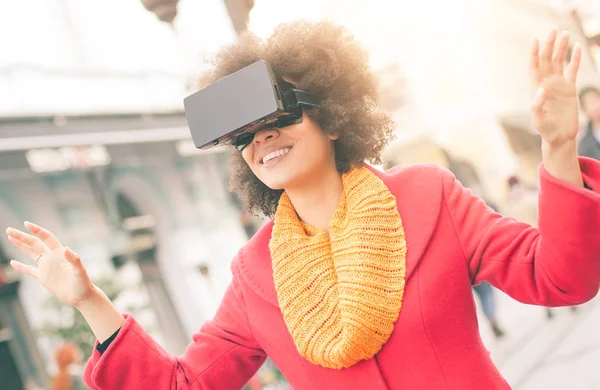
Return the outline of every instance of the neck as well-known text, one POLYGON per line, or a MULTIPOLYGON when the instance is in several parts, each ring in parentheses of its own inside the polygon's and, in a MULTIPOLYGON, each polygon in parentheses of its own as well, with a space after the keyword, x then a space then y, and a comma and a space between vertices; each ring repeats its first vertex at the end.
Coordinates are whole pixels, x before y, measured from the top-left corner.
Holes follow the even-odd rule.
POLYGON ((592 120, 591 122, 591 126, 592 130, 596 129, 600 129, 600 120, 592 120))
POLYGON ((329 224, 337 209, 343 191, 342 176, 337 170, 334 162, 332 167, 325 169, 321 175, 314 175, 309 182, 297 187, 285 189, 300 219, 306 223, 319 229, 328 231, 329 224))

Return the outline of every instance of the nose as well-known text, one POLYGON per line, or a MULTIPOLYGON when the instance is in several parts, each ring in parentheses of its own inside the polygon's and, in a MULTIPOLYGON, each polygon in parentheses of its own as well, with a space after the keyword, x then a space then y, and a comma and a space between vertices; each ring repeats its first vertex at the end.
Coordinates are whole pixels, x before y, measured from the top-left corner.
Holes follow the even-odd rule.
POLYGON ((255 133, 253 140, 254 143, 264 143, 272 140, 278 137, 279 133, 279 131, 275 128, 264 128, 255 133))

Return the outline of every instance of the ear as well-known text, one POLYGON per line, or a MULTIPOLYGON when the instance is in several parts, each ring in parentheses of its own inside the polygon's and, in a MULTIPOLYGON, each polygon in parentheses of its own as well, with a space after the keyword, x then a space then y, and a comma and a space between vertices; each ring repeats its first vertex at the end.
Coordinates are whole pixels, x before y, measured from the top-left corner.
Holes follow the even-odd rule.
POLYGON ((339 139, 339 135, 337 134, 328 134, 328 136, 331 141, 335 141, 335 140, 339 139))

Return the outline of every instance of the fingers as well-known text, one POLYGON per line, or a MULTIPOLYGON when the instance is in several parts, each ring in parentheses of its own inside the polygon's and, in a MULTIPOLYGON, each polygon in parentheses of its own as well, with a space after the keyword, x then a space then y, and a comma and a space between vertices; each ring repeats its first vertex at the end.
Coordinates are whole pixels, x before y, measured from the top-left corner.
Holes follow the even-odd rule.
POLYGON ((540 81, 539 46, 539 42, 536 38, 533 42, 530 53, 529 67, 530 73, 530 77, 531 81, 536 88, 540 81))
POLYGON ((61 244, 51 232, 37 225, 27 221, 23 224, 27 230, 39 237, 44 244, 51 250, 57 249, 57 248, 61 247, 61 244))
POLYGON ((543 77, 552 74, 556 74, 563 75, 570 82, 575 83, 581 60, 581 45, 575 44, 571 55, 571 59, 569 64, 564 72, 564 65, 569 49, 570 35, 568 31, 563 31, 559 36, 557 31, 554 27, 545 41, 540 54, 539 51, 539 44, 537 40, 534 41, 530 55, 530 76, 533 84, 536 89, 543 77))
POLYGON ((556 46, 552 57, 553 69, 554 73, 563 74, 563 69, 564 63, 566 58, 569 46, 570 35, 568 31, 563 31, 560 35, 556 43, 556 46))
POLYGON ((581 47, 578 42, 574 47, 571 56, 571 60, 566 70, 565 76, 568 81, 575 83, 576 81, 577 75, 581 60, 581 56, 582 52, 581 47))
POLYGON ((43 254, 48 252, 48 249, 40 239, 36 237, 22 232, 16 229, 12 228, 8 228, 6 231, 8 235, 10 243, 12 243, 25 253, 34 259, 39 253, 43 254))
POLYGON ((14 245, 25 254, 33 259, 39 254, 27 245, 21 241, 16 239, 11 236, 8 237, 8 238, 10 242, 14 245))
POLYGON ((22 263, 11 259, 10 264, 11 266, 18 271, 31 276, 37 279, 38 279, 38 271, 35 267, 28 265, 22 263))
MULTIPOLYGON (((33 259, 37 259, 40 254, 45 254, 50 252, 40 238, 53 247, 59 245, 51 249, 53 251, 62 249, 62 255, 66 260, 75 265, 81 265, 81 260, 80 256, 69 248, 65 247, 63 248, 55 237, 47 230, 29 222, 25 222, 25 226, 31 231, 38 235, 37 237, 27 234, 13 228, 9 228, 6 230, 9 241, 24 253, 33 259)), ((27 270, 18 265, 23 264, 16 261, 18 269, 24 272, 27 270)))
POLYGON ((540 68, 543 73, 549 73, 553 71, 552 57, 555 45, 557 34, 557 30, 555 27, 550 33, 543 46, 542 51, 540 55, 540 68))

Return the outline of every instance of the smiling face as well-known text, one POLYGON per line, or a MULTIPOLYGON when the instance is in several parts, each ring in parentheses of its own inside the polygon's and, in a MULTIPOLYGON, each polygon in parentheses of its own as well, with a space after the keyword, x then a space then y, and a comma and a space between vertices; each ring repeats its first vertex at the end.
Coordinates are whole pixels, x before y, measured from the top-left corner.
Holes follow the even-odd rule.
POLYGON ((324 131, 309 117, 303 113, 303 119, 301 123, 279 128, 264 129, 256 133, 254 140, 242 151, 242 156, 256 177, 271 189, 276 190, 302 186, 312 177, 319 176, 325 169, 336 169, 333 142, 337 137, 331 136, 324 131))
POLYGON ((198 85, 206 86, 261 59, 270 65, 274 73, 295 85, 300 89, 318 94, 322 99, 321 107, 307 109, 304 122, 294 125, 286 126, 277 130, 265 130, 246 151, 231 153, 230 189, 243 201, 250 212, 272 217, 275 213, 284 188, 295 197, 301 196, 300 191, 294 194, 291 185, 312 173, 320 174, 318 179, 306 184, 307 195, 313 195, 330 188, 331 182, 355 166, 360 166, 365 162, 381 164, 380 154, 392 138, 396 126, 390 116, 379 109, 378 82, 369 65, 368 56, 363 45, 352 38, 353 34, 345 28, 328 21, 318 22, 298 21, 278 26, 271 38, 264 40, 250 34, 223 48, 217 55, 216 67, 204 75, 198 85), (287 143, 294 147, 284 156, 270 165, 261 165, 256 159, 264 145, 269 144, 277 146, 287 143), (340 136, 335 142, 335 163, 330 138, 327 134, 334 134, 340 136), (321 161, 327 161, 327 166, 320 166, 321 161), (306 145, 319 146, 313 150, 306 145), (303 53, 297 52, 300 46, 303 53))

